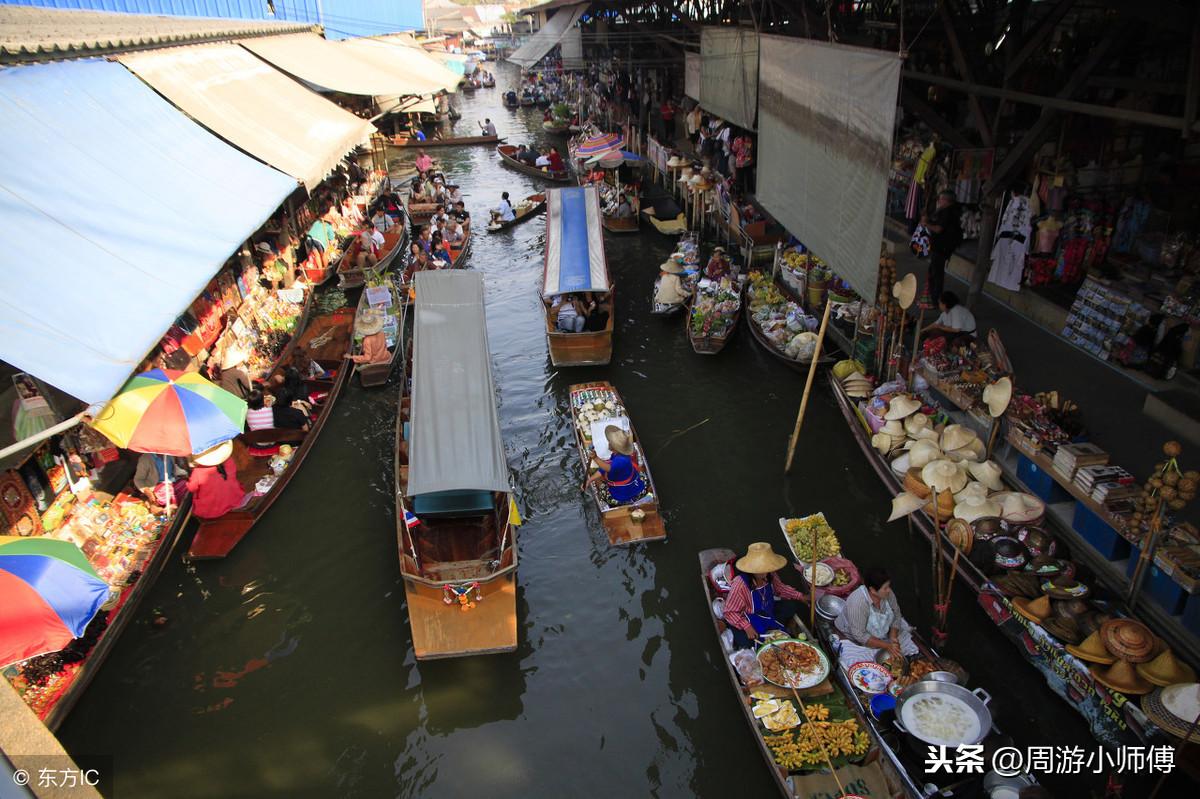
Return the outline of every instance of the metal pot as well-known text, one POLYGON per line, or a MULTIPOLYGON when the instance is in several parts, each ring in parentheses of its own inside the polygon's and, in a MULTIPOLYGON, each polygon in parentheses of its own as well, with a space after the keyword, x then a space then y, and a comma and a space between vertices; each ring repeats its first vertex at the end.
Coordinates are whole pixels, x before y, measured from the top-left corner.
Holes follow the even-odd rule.
POLYGON ((824 593, 817 601, 816 613, 822 618, 832 622, 838 617, 845 606, 845 600, 832 594, 824 593))
POLYGON ((937 681, 955 684, 958 684, 958 678, 954 673, 947 671, 933 671, 926 674, 921 680, 937 681))
POLYGON ((988 704, 991 698, 989 694, 981 688, 970 691, 956 684, 934 680, 921 680, 904 690, 898 698, 896 710, 896 726, 911 737, 932 745, 942 745, 942 741, 930 741, 903 726, 905 704, 916 698, 933 694, 940 695, 961 701, 969 710, 975 714, 979 724, 978 737, 949 744, 950 748, 959 745, 975 745, 988 736, 992 727, 992 719, 988 704))

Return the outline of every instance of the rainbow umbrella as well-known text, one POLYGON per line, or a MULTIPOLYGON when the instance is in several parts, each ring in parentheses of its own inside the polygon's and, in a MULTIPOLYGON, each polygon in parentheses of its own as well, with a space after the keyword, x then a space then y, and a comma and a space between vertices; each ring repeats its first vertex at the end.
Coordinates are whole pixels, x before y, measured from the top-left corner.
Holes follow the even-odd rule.
POLYGON ((620 148, 624 144, 623 136, 618 133, 607 133, 586 138, 576 150, 576 158, 584 158, 620 148))
POLYGON ((243 431, 247 406, 244 401, 193 372, 154 369, 132 378, 101 412, 91 425, 120 447, 143 452, 180 456, 197 454, 234 437, 243 431))
POLYGON ((70 542, 38 537, 0 536, 0 666, 63 649, 74 639, 82 636, 86 628, 108 598, 109 586, 99 578, 80 549, 70 542))

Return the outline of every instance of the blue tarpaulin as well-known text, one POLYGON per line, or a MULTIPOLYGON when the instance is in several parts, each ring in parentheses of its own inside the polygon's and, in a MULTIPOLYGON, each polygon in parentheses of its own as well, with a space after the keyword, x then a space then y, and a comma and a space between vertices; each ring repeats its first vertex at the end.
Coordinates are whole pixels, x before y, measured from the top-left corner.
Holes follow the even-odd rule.
POLYGON ((241 153, 190 120, 118 63, 88 60, 0 69, 0 214, 7 232, 0 269, 0 358, 89 403, 107 401, 241 243, 254 232, 297 186, 295 180, 241 153))
POLYGON ((575 292, 608 292, 610 288, 603 245, 598 192, 595 187, 547 189, 547 231, 543 286, 543 296, 548 297, 575 292))

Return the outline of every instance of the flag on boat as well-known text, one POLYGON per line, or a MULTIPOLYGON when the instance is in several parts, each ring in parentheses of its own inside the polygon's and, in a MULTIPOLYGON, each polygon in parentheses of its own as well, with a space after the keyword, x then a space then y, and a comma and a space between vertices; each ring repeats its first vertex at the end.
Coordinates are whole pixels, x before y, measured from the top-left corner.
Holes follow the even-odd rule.
POLYGON ((512 526, 521 526, 522 520, 515 500, 510 494, 509 501, 509 520, 512 526))
POLYGON ((605 259, 598 189, 594 187, 547 189, 547 232, 543 295, 547 297, 574 292, 607 292, 611 290, 605 259))
POLYGON ((411 529, 420 524, 419 518, 409 510, 405 509, 404 512, 404 520, 407 529, 411 529))

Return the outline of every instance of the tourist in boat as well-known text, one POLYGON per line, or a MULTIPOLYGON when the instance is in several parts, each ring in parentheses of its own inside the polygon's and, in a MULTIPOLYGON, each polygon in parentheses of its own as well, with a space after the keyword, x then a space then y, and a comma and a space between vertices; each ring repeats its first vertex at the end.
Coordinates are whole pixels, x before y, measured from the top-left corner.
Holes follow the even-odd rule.
POLYGON ((425 225, 420 228, 416 244, 417 243, 425 254, 430 255, 432 248, 432 231, 429 225, 425 225))
POLYGON ((431 237, 431 247, 430 256, 433 261, 443 263, 438 266, 440 269, 442 265, 449 266, 453 261, 450 251, 444 240, 441 231, 435 231, 431 237))
POLYGON ((309 421, 308 412, 311 407, 308 403, 297 400, 290 404, 283 404, 272 394, 266 394, 255 388, 247 399, 246 425, 248 430, 271 429, 298 429, 307 430, 309 421), (294 406, 304 404, 303 408, 294 406))
POLYGON ((880 650, 886 650, 895 657, 917 655, 919 651, 911 636, 911 627, 904 619, 892 588, 889 574, 884 568, 865 568, 861 574, 863 583, 846 598, 845 606, 834 623, 841 640, 836 645, 840 664, 845 668, 863 661, 874 662, 880 650))
POLYGON ((505 95, 505 100, 508 105, 516 105, 518 101, 517 95, 515 91, 509 90, 505 95))
POLYGON ((368 268, 374 268, 378 263, 379 256, 385 241, 384 237, 375 227, 368 227, 359 234, 359 249, 356 259, 356 268, 360 270, 368 268))
POLYGON ((634 210, 626 195, 621 192, 615 212, 615 217, 619 219, 628 219, 634 217, 634 210))
POLYGON ((603 482, 613 500, 618 504, 630 503, 640 498, 646 492, 645 483, 638 465, 634 459, 635 450, 632 437, 628 432, 614 425, 608 425, 605 429, 605 435, 610 453, 610 457, 607 461, 593 454, 592 460, 593 472, 588 482, 603 482))
POLYGON ((718 281, 729 275, 731 271, 731 265, 723 247, 719 246, 714 248, 713 253, 705 269, 705 275, 709 280, 718 281))
POLYGON ((749 545, 746 555, 734 561, 734 571, 729 580, 731 588, 725 599, 723 617, 733 634, 733 646, 736 650, 749 648, 762 636, 773 631, 788 633, 785 623, 795 615, 805 595, 780 580, 778 573, 788 562, 786 558, 774 552, 769 543, 757 542, 749 545))
POLYGON ((430 221, 436 225, 444 225, 450 219, 444 204, 439 204, 430 221))
POLYGON ((534 164, 539 168, 550 168, 551 160, 548 154, 542 154, 537 157, 534 164))
POLYGON ((349 357, 354 363, 362 365, 383 363, 387 363, 392 356, 388 349, 386 335, 383 331, 384 325, 383 314, 373 309, 368 309, 363 313, 358 322, 357 331, 363 334, 361 354, 353 354, 349 357))
POLYGON ((686 301, 690 295, 680 276, 684 271, 682 263, 685 254, 676 252, 660 266, 660 278, 659 285, 654 298, 656 304, 663 305, 679 305, 686 301))
POLYGON ((231 346, 225 352, 220 364, 220 373, 217 385, 240 399, 245 399, 251 391, 251 381, 243 365, 248 357, 244 349, 237 346, 231 346))
POLYGON ((583 332, 588 312, 584 304, 573 294, 564 294, 557 297, 551 307, 551 312, 555 317, 557 331, 567 333, 576 333, 583 332))
POLYGON ((422 248, 420 244, 414 241, 410 245, 409 257, 406 269, 408 279, 411 280, 412 275, 416 272, 427 269, 429 264, 428 256, 422 248))
POLYGON ((502 198, 498 207, 492 210, 493 220, 503 222, 513 221, 516 217, 512 206, 509 200, 509 193, 506 191, 502 193, 502 198))
POLYGON ((396 224, 386 212, 381 205, 375 212, 371 220, 372 226, 381 234, 385 233, 392 228, 396 224))
POLYGON ((414 163, 416 169, 422 173, 428 173, 433 167, 434 163, 433 159, 429 156, 423 148, 419 150, 414 163))
POLYGON ((448 191, 446 201, 448 207, 460 204, 463 202, 463 196, 459 186, 455 185, 455 186, 448 187, 448 191))
POLYGON ((971 311, 961 304, 957 295, 952 291, 947 290, 942 293, 938 303, 941 313, 935 322, 924 329, 923 334, 926 340, 945 339, 946 346, 951 346, 968 341, 976 335, 976 320, 971 311))
POLYGON ((482 135, 492 137, 498 135, 496 127, 489 118, 485 118, 485 122, 480 124, 482 135))
POLYGON ((187 481, 187 486, 193 497, 192 513, 199 518, 206 519, 217 518, 234 509, 240 507, 253 496, 242 487, 237 479, 237 467, 232 455, 232 441, 228 441, 191 458, 192 470, 187 481))
POLYGON ((518 159, 529 165, 535 165, 540 154, 534 146, 524 147, 523 154, 518 155, 518 159))
POLYGON ((584 326, 584 332, 599 332, 606 329, 609 317, 609 311, 602 306, 592 294, 585 294, 584 301, 584 306, 587 311, 587 315, 584 326))
POLYGON ((423 204, 431 201, 430 195, 426 193, 426 184, 422 175, 413 179, 410 196, 410 203, 423 204))
POLYGON ((465 203, 461 200, 454 202, 454 207, 450 215, 465 228, 470 223, 470 214, 465 208, 465 203))
POLYGON ((456 220, 452 217, 446 224, 444 239, 448 245, 455 247, 461 246, 465 238, 464 234, 456 220))
POLYGON ((563 172, 566 168, 560 152, 555 148, 551 148, 548 153, 549 163, 549 167, 552 172, 559 173, 563 172))

